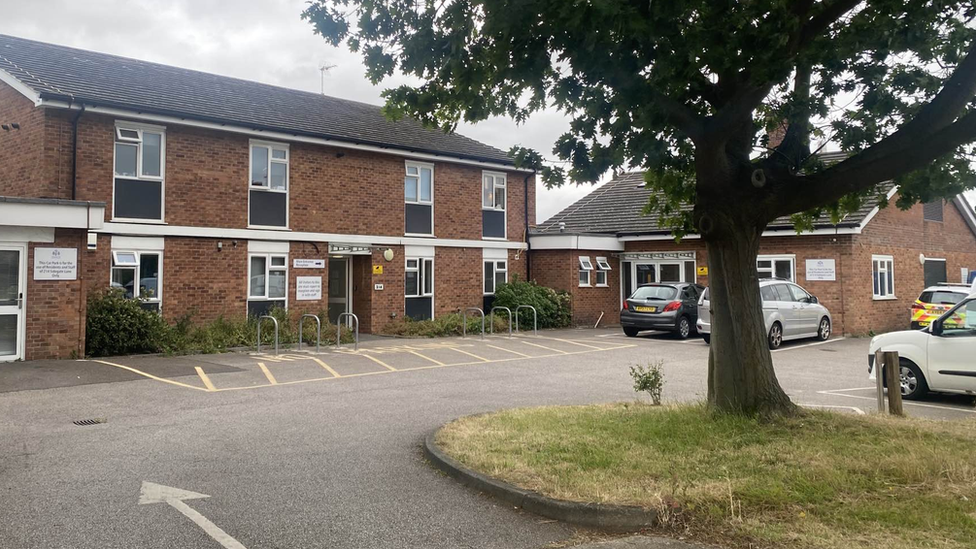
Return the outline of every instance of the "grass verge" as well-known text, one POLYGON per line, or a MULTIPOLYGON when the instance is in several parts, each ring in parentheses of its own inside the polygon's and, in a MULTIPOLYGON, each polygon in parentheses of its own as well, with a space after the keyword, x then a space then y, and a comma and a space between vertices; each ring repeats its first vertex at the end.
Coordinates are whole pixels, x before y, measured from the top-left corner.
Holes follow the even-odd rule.
POLYGON ((731 547, 805 547, 823 549, 883 547, 902 549, 976 547, 976 422, 956 423, 852 416, 816 411, 764 423, 750 418, 712 414, 701 406, 653 407, 641 404, 519 409, 457 420, 438 432, 437 442, 447 453, 469 467, 524 488, 566 500, 640 505, 660 510, 666 527, 708 538, 731 547))

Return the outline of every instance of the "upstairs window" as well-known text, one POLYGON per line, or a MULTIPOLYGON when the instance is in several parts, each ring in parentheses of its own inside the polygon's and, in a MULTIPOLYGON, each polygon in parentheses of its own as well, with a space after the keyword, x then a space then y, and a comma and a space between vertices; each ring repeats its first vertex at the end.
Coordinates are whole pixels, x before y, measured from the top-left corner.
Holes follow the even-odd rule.
POLYGON ((163 128, 125 123, 118 123, 115 129, 114 170, 113 218, 117 220, 146 221, 162 222, 164 211, 163 201, 164 195, 165 135, 163 128))
POLYGON ((405 210, 405 235, 433 236, 433 165, 406 161, 405 168, 404 190, 405 210))
POLYGON ((503 239, 507 238, 506 206, 507 202, 507 178, 505 174, 484 172, 482 186, 483 238, 494 238, 503 239))
POLYGON ((248 300, 248 316, 260 316, 275 308, 287 308, 287 259, 286 255, 268 254, 250 254, 249 259, 248 300))
POLYGON ((932 202, 926 203, 923 206, 923 219, 926 221, 930 221, 943 222, 943 210, 944 204, 943 200, 939 199, 932 202))
POLYGON ((111 277, 111 287, 122 290, 127 298, 140 300, 143 308, 150 310, 159 311, 162 303, 161 264, 161 252, 146 252, 113 250, 112 254, 111 277))
POLYGON ((289 154, 289 146, 282 144, 252 142, 250 151, 249 204, 249 225, 259 227, 288 228, 289 154))

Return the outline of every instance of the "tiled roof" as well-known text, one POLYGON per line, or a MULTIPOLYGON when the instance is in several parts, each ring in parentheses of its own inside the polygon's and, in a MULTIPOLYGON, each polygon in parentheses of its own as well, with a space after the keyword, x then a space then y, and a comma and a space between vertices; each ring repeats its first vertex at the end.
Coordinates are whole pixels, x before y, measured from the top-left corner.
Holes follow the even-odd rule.
POLYGON ((379 106, 132 59, 0 35, 0 67, 43 98, 71 100, 89 105, 137 111, 335 140, 495 163, 514 164, 506 152, 463 136, 426 128, 412 118, 392 122, 383 115, 379 106))
MULTIPOLYGON (((544 222, 535 229, 536 234, 560 233, 560 223, 565 223, 564 232, 578 234, 588 233, 621 235, 630 234, 660 234, 669 233, 669 229, 661 228, 659 216, 655 214, 644 216, 642 212, 652 192, 644 185, 643 172, 629 172, 621 175, 594 190, 589 194, 544 222)), ((878 204, 877 199, 873 197, 864 200, 860 209, 844 218, 837 226, 846 227, 859 225, 878 204)), ((782 217, 769 224, 766 230, 793 230, 793 224, 788 217, 782 217)), ((816 228, 835 226, 825 217, 814 224, 816 228)), ((685 205, 684 209, 691 210, 693 205, 685 205)))

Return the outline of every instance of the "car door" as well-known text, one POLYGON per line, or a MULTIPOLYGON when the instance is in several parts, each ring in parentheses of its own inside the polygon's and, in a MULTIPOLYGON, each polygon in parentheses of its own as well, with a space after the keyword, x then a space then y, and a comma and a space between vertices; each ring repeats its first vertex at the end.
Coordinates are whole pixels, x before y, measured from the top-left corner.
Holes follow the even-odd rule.
POLYGON ((693 326, 697 320, 697 308, 698 294, 694 285, 688 285, 683 288, 681 293, 682 309, 689 317, 690 321, 693 326))
POLYGON ((777 298, 777 309, 779 314, 783 321, 783 335, 784 339, 797 338, 801 332, 801 322, 799 316, 799 303, 796 302, 787 284, 782 283, 772 285, 772 289, 777 298))
POLYGON ((936 390, 976 391, 976 351, 976 298, 968 298, 941 317, 942 331, 928 338, 927 359, 927 373, 932 388, 936 390))
POLYGON ((794 284, 787 284, 788 287, 791 292, 797 312, 797 331, 798 335, 811 337, 816 335, 819 321, 819 308, 811 302, 811 295, 800 287, 794 284))

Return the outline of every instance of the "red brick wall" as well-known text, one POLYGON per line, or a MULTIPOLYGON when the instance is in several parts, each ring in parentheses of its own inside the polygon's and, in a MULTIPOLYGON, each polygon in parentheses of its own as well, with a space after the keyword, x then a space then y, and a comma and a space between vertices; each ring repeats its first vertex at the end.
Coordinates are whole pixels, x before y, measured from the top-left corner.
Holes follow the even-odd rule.
POLYGON ((434 315, 439 316, 445 314, 461 312, 468 307, 483 307, 483 286, 484 278, 483 253, 481 249, 473 248, 454 248, 440 247, 435 250, 434 305, 434 315))
POLYGON ((84 236, 83 231, 71 230, 56 230, 54 243, 31 243, 28 247, 27 268, 25 360, 79 357, 84 356, 85 296, 83 291, 86 256, 82 247, 84 236), (79 248, 78 256, 79 260, 78 279, 73 281, 62 280, 38 281, 33 280, 33 267, 35 248, 79 248))
POLYGON ((591 326, 595 324, 601 313, 605 313, 600 325, 611 325, 619 323, 621 274, 619 261, 613 252, 590 250, 539 250, 531 252, 532 277, 538 284, 570 293, 574 325, 591 326), (612 270, 607 275, 607 287, 596 287, 596 274, 591 271, 591 287, 579 287, 579 256, 588 256, 596 267, 596 256, 607 257, 612 270))
MULTIPOLYGON (((387 262, 383 256, 383 252, 386 248, 373 250, 371 265, 382 265, 384 273, 376 275, 371 274, 370 285, 383 284, 384 289, 379 291, 372 290, 370 298, 370 327, 372 332, 379 332, 384 325, 395 319, 398 320, 403 318, 405 310, 405 259, 403 246, 390 246, 394 253, 394 260, 387 262)), ((436 264, 435 266, 435 284, 437 279, 436 264)))
POLYGON ((16 123, 20 125, 20 130, 0 130, 0 195, 5 196, 36 197, 59 197, 57 186, 58 182, 50 178, 56 159, 49 156, 57 151, 57 143, 46 144, 48 129, 43 111, 34 107, 32 102, 15 90, 4 83, 0 83, 0 124, 16 123), (49 145, 56 148, 52 151, 48 150, 49 145))

